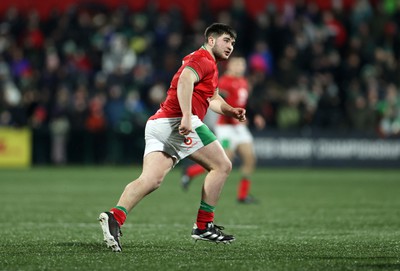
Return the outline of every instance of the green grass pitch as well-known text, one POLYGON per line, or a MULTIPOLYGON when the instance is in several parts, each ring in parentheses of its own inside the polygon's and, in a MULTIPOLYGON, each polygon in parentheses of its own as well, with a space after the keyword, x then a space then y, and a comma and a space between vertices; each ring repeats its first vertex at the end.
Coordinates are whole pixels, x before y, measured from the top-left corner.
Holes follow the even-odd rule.
POLYGON ((130 214, 123 228, 123 253, 113 253, 104 246, 97 218, 100 212, 114 206, 125 185, 139 174, 141 168, 115 167, 68 167, 64 168, 35 168, 24 170, 0 170, 0 270, 234 270, 400 270, 400 170, 356 169, 337 170, 331 169, 258 169, 253 177, 252 194, 260 200, 260 204, 247 206, 237 204, 235 200, 236 186, 240 174, 234 170, 225 187, 219 204, 216 209, 216 224, 224 225, 227 233, 236 235, 237 241, 230 245, 191 241, 190 233, 197 211, 202 180, 198 177, 187 192, 183 192, 179 184, 180 168, 174 169, 168 176, 160 188, 142 201, 130 214))

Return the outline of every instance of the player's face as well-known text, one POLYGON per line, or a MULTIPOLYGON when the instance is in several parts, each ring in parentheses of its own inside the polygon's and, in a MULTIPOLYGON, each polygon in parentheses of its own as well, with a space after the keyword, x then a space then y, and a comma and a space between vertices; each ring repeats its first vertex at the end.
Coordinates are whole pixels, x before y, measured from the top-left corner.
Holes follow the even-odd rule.
POLYGON ((214 46, 212 49, 214 55, 217 60, 227 60, 233 51, 235 43, 235 39, 231 37, 231 36, 227 34, 224 34, 216 38, 214 46))

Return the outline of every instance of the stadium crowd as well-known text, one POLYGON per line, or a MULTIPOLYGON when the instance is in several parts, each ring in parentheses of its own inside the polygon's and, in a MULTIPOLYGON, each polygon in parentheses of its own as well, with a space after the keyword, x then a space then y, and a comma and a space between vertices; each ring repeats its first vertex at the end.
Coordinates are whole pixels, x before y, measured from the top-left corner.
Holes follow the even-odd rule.
POLYGON ((121 153, 135 151, 141 155, 143 128, 148 117, 153 113, 164 98, 170 79, 180 65, 182 57, 202 46, 204 27, 214 21, 230 24, 239 31, 235 51, 246 57, 248 64, 247 75, 253 90, 249 103, 248 112, 251 126, 254 113, 262 114, 266 121, 266 129, 290 130, 317 129, 339 131, 355 131, 383 137, 398 137, 400 133, 400 5, 395 1, 379 1, 375 5, 366 0, 356 0, 351 10, 337 5, 331 10, 322 10, 311 1, 296 1, 280 9, 270 4, 255 17, 248 14, 241 1, 235 0, 230 9, 210 12, 205 1, 198 19, 188 24, 177 7, 173 7, 167 12, 160 12, 151 4, 143 11, 134 13, 122 6, 113 10, 97 3, 71 7, 67 12, 54 11, 48 18, 41 18, 35 10, 23 15, 12 6, 0 18, 0 126, 30 127, 34 133, 35 163, 47 162, 46 153, 51 153, 51 162, 62 164, 68 161, 77 162, 100 162, 126 160, 121 153))

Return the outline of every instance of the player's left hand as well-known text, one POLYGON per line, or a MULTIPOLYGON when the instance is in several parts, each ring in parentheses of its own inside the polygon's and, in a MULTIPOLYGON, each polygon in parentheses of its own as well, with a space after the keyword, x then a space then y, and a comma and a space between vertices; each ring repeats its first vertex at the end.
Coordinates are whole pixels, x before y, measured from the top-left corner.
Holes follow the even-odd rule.
POLYGON ((242 122, 246 121, 246 110, 243 108, 233 108, 232 113, 234 118, 238 119, 241 123, 242 122))

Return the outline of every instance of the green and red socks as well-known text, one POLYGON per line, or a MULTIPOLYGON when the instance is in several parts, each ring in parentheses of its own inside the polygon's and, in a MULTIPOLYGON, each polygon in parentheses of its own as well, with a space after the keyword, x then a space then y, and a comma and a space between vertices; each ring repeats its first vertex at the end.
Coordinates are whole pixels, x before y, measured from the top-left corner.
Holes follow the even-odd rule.
POLYGON ((122 226, 124 223, 126 219, 128 212, 125 207, 119 206, 117 206, 113 208, 109 211, 114 215, 114 217, 120 226, 122 226))
POLYGON ((201 201, 199 210, 198 211, 197 219, 196 223, 198 228, 201 230, 203 230, 207 228, 207 224, 214 221, 214 215, 215 207, 210 205, 203 201, 201 201))

